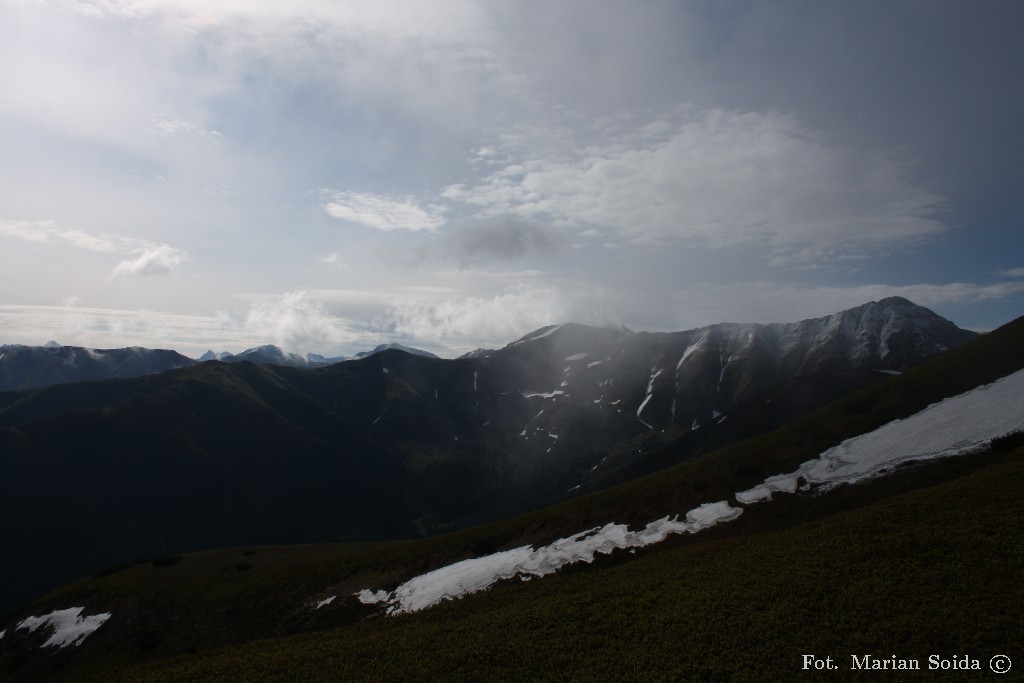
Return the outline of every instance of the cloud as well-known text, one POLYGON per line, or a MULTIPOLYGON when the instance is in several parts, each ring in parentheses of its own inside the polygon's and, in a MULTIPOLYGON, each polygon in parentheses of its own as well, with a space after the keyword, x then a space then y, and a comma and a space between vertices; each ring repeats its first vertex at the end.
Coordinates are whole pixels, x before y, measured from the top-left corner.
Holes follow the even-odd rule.
POLYGON ((1024 268, 1014 268, 1010 269, 1000 271, 999 270, 997 274, 1007 277, 1015 278, 1020 277, 1024 277, 1024 268))
POLYGON ((218 130, 206 130, 194 123, 187 121, 172 119, 162 116, 150 118, 146 131, 161 137, 167 137, 177 135, 194 135, 208 140, 219 145, 223 136, 218 130))
POLYGON ((247 333, 263 339, 262 344, 272 343, 294 352, 304 352, 318 348, 335 347, 347 338, 340 319, 327 313, 322 303, 312 299, 307 292, 298 290, 267 300, 254 302, 242 325, 247 333))
POLYGON ((189 257, 185 251, 163 244, 156 244, 140 239, 118 235, 95 235, 81 230, 60 228, 54 221, 22 221, 2 220, 0 224, 0 234, 29 241, 47 243, 61 243, 91 251, 109 253, 136 253, 135 258, 121 261, 112 269, 111 276, 115 277, 123 275, 138 276, 164 275, 173 271, 189 257))
POLYGON ((405 230, 414 231, 434 231, 443 224, 440 207, 433 205, 425 207, 420 206, 412 197, 396 198, 376 194, 341 191, 327 193, 328 200, 322 204, 323 209, 332 217, 357 223, 383 231, 405 230))
POLYGON ((581 231, 589 226, 607 226, 628 242, 652 244, 704 244, 714 247, 751 246, 766 248, 771 259, 780 264, 865 256, 888 245, 913 242, 945 231, 941 216, 946 207, 946 199, 910 181, 910 165, 896 157, 843 147, 820 133, 801 125, 795 117, 785 114, 682 108, 672 117, 626 129, 619 136, 546 159, 542 154, 504 166, 474 184, 449 185, 441 195, 447 200, 474 208, 479 216, 514 215, 531 220, 549 220, 573 225, 581 231))
POLYGON ((48 220, 30 221, 0 220, 0 235, 12 237, 34 242, 63 244, 90 251, 108 253, 137 254, 134 258, 119 262, 112 270, 112 276, 129 275, 163 275, 171 272, 189 257, 185 251, 163 244, 156 244, 145 240, 119 235, 98 235, 75 229, 62 228, 56 222, 48 220))
POLYGON ((144 240, 118 235, 95 235, 81 230, 61 228, 57 223, 51 220, 31 221, 9 220, 0 220, 0 235, 18 238, 28 241, 46 243, 62 243, 79 248, 99 252, 126 253, 151 247, 151 243, 144 240))
POLYGON ((187 254, 183 251, 164 244, 155 247, 149 248, 135 258, 118 263, 112 270, 112 277, 125 275, 132 276, 143 276, 164 275, 173 271, 187 259, 187 254))
POLYGON ((148 310, 132 310, 70 306, 64 301, 62 306, 0 305, 0 319, 5 330, 5 342, 39 345, 51 339, 55 339, 66 345, 76 345, 97 348, 116 348, 133 345, 155 348, 172 348, 195 357, 210 348, 240 351, 262 343, 258 337, 249 336, 226 312, 211 316, 178 314, 148 310))
POLYGON ((333 252, 328 255, 319 259, 320 262, 330 266, 345 270, 347 270, 348 266, 342 257, 337 252, 333 252))
POLYGON ((375 327, 384 331, 422 339, 442 339, 466 350, 479 345, 501 346, 539 327, 571 321, 597 325, 616 324, 617 318, 608 304, 610 297, 597 288, 566 283, 562 286, 520 285, 509 287, 491 296, 475 296, 463 293, 445 293, 433 296, 414 294, 396 298, 386 312, 372 321, 375 327))
POLYGON ((480 221, 464 222, 453 227, 438 248, 454 256, 464 263, 483 259, 492 259, 509 261, 521 259, 534 254, 551 255, 566 247, 569 242, 562 232, 542 223, 511 216, 503 216, 480 221))

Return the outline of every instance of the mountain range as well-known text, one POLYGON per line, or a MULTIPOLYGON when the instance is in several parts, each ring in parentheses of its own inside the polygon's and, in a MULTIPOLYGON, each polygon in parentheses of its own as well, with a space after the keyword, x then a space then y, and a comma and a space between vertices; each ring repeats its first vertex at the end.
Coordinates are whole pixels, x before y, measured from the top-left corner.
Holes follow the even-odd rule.
MULTIPOLYGON (((249 544, 181 555, 159 554, 110 566, 23 606, 0 621, 0 671, 28 680, 378 679, 506 679, 530 677, 779 679, 798 671, 805 653, 831 656, 847 669, 850 653, 887 659, 897 643, 897 657, 950 662, 988 662, 1014 646, 1020 627, 1021 515, 1022 433, 994 437, 1021 421, 1021 406, 1002 387, 1024 367, 1024 318, 953 349, 903 367, 816 368, 734 405, 696 429, 665 423, 680 433, 617 471, 624 482, 510 518, 427 538, 368 543, 257 547, 249 544), (720 509, 731 511, 729 524, 615 551, 609 548, 537 582, 514 571, 487 591, 409 615, 388 618, 377 602, 444 576, 463 584, 478 569, 508 557, 533 558, 624 534, 627 541, 660 526, 685 526, 677 515, 720 509), (862 457, 877 458, 879 447, 898 457, 865 482, 803 492, 819 474, 831 479, 862 457), (818 404, 769 433, 688 455, 700 433, 727 441, 730 422, 755 430, 781 415, 790 410, 818 404), (918 443, 961 438, 953 432, 980 428, 987 437, 958 450, 963 456, 907 461, 918 443), (879 379, 832 402, 822 390, 843 377, 859 383, 867 372, 879 379), (47 639, 87 636, 80 646, 46 647, 47 639), (776 490, 775 500, 748 504, 763 491, 776 490), (980 397, 966 413, 959 407, 967 394, 980 397), (986 433, 982 424, 998 413, 1003 421, 986 433), (875 436, 894 429, 903 436, 886 441, 875 436), (633 476, 629 468, 649 468, 652 476, 633 476), (947 414, 967 415, 965 425, 947 414)), ((79 414, 80 424, 93 427, 73 404, 73 387, 137 385, 135 397, 158 396, 149 408, 187 404, 179 389, 200 370, 221 372, 222 390, 249 397, 270 423, 289 401, 305 401, 280 417, 298 428, 289 438, 312 433, 316 421, 297 422, 315 406, 358 386, 362 393, 334 409, 351 414, 351 425, 398 458, 407 486, 415 479, 405 459, 420 463, 399 437, 373 433, 372 416, 388 404, 400 417, 416 386, 438 386, 437 397, 484 395, 484 360, 528 352, 531 368, 551 356, 561 386, 567 356, 580 354, 578 338, 555 350, 563 333, 603 338, 615 332, 565 326, 543 329, 478 361, 419 359, 396 351, 316 370, 210 363, 145 378, 56 387, 20 397, 56 392, 68 402, 44 421, 79 414), (350 410, 356 402, 369 404, 362 415, 350 410)), ((47 545, 71 542, 60 525, 82 521, 46 512, 59 493, 39 485, 28 513, 3 510, 13 529, 40 513, 52 524, 39 528, 32 552, 12 552, 4 569, 43 568, 47 545)), ((885 329, 930 327, 911 304, 889 300, 803 329, 860 329, 835 319, 886 320, 885 329)), ((195 489, 174 476, 174 464, 157 458, 160 471, 177 495, 122 507, 141 527, 155 507, 187 518, 195 489)), ((616 446, 621 454, 662 432, 641 423, 658 382, 646 357, 636 403, 624 407, 642 434, 616 446)), ((297 486, 309 495, 275 502, 277 519, 285 522, 318 501, 318 489, 280 476, 309 466, 303 455, 277 470, 279 488, 297 486)), ((508 366, 509 400, 542 401, 546 415, 583 386, 511 388, 518 373, 508 366)), ((233 464, 236 476, 274 460, 255 446, 272 433, 253 423, 252 451, 233 464)), ((224 506, 205 510, 207 526, 246 502, 217 479, 224 506)), ((222 392, 210 403, 192 401, 197 419, 225 402, 247 412, 257 409, 222 392)), ((133 399, 115 398, 112 389, 103 414, 122 420, 133 399)), ((459 420, 396 421, 425 434, 459 420)), ((674 363, 711 328, 689 334, 667 359, 674 363)), ((442 461, 442 437, 423 446, 431 461, 442 461)), ((182 447, 202 432, 179 419, 182 447)), ((376 523, 393 500, 363 510, 376 523)), ((95 484, 82 468, 79 500, 95 484)), ((127 526, 112 516, 107 534, 116 535, 127 526)), ((478 418, 485 401, 463 411, 478 418)), ((359 496, 352 486, 334 497, 359 496)), ((721 360, 711 379, 724 377, 721 360)), ((42 433, 8 428, 33 438, 42 433)))
POLYGON ((312 353, 302 355, 290 352, 275 345, 264 345, 236 353, 207 351, 196 360, 170 350, 131 347, 116 349, 99 349, 61 345, 52 341, 43 346, 0 345, 0 391, 27 390, 60 384, 116 378, 130 378, 169 371, 212 360, 235 363, 244 361, 259 365, 276 365, 292 367, 319 367, 347 360, 365 358, 389 349, 397 349, 417 355, 436 358, 434 354, 396 343, 379 345, 372 350, 360 352, 350 357, 327 357, 312 353))
POLYGON ((776 325, 723 324, 677 333, 637 333, 571 324, 542 328, 494 352, 449 361, 390 347, 361 359, 314 368, 240 362, 205 362, 134 378, 60 384, 36 390, 0 394, 0 513, 11 522, 7 548, 39 559, 3 584, 0 607, 11 606, 48 587, 125 558, 231 545, 362 540, 428 535, 514 514, 648 473, 771 429, 849 391, 874 383, 977 336, 904 299, 890 298, 814 320, 776 325))

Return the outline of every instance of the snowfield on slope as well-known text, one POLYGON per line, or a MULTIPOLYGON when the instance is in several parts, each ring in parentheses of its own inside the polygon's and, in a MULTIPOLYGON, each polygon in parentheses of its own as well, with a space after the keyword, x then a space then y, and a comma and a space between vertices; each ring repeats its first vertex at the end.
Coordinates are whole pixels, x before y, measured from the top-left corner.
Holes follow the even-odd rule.
POLYGON ((18 623, 15 629, 26 629, 31 633, 43 626, 51 625, 55 632, 43 643, 41 647, 55 646, 62 648, 73 644, 77 646, 89 635, 101 626, 112 614, 104 613, 84 617, 80 616, 85 607, 74 607, 62 610, 56 610, 46 615, 38 617, 29 617, 18 623))
POLYGON ((994 438, 1024 427, 1024 369, 994 382, 931 405, 906 419, 893 421, 871 432, 851 438, 824 452, 817 458, 806 462, 793 472, 767 478, 761 485, 736 493, 736 500, 744 504, 769 500, 773 492, 795 492, 801 479, 806 482, 805 486, 825 490, 841 484, 852 484, 878 475, 901 463, 961 455, 985 446, 994 438))
POLYGON ((567 564, 578 562, 592 563, 597 553, 608 554, 617 549, 637 548, 660 542, 670 534, 695 533, 718 523, 733 520, 742 513, 741 509, 732 507, 725 501, 703 505, 687 513, 685 522, 665 517, 650 523, 641 531, 629 531, 626 525, 613 523, 562 539, 536 549, 526 546, 458 562, 415 577, 397 587, 393 592, 363 590, 355 595, 364 604, 387 603, 389 615, 420 611, 440 602, 487 589, 499 581, 519 577, 524 580, 551 574, 567 564))

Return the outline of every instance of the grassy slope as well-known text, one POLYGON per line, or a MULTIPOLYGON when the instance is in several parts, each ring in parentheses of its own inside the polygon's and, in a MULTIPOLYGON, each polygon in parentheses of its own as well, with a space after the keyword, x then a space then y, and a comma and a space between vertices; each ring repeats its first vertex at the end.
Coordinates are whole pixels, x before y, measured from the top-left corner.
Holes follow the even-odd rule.
MULTIPOLYGON (((386 586, 454 560, 528 542, 539 543, 609 521, 644 522, 728 496, 772 474, 787 471, 840 440, 916 412, 928 404, 1024 367, 1024 318, 916 370, 862 391, 773 433, 628 484, 518 518, 441 537, 401 543, 222 550, 189 556, 170 566, 137 565, 110 575, 69 585, 37 601, 26 614, 78 604, 117 615, 78 650, 27 663, 18 674, 83 676, 133 659, 199 652, 195 657, 140 665, 148 678, 166 669, 170 680, 188 674, 213 679, 222 663, 233 679, 263 671, 281 671, 281 678, 311 678, 324 666, 334 677, 364 671, 371 677, 392 672, 399 678, 431 677, 435 658, 441 670, 472 676, 471 666, 495 667, 488 676, 510 675, 528 665, 556 677, 565 669, 582 675, 626 675, 629 661, 643 668, 670 661, 677 675, 717 669, 741 676, 757 661, 776 662, 773 672, 790 671, 790 648, 872 647, 875 654, 916 656, 902 644, 941 647, 991 646, 999 632, 1021 635, 1020 618, 1005 611, 1020 602, 1020 589, 1007 579, 1021 569, 1019 456, 978 457, 916 468, 883 481, 818 498, 799 497, 748 510, 738 522, 689 539, 677 539, 633 557, 625 555, 527 584, 510 586, 410 617, 362 620, 370 610, 341 602, 314 614, 301 605, 318 597, 386 586), (329 630, 203 654, 203 650, 313 628, 329 630), (940 632, 948 619, 958 624, 953 643, 940 632), (911 624, 933 624, 914 637, 911 624), (729 669, 737 656, 747 663, 729 669)), ((8 672, 13 662, 10 640, 0 643, 0 662, 8 672)))
POLYGON ((679 539, 633 557, 624 554, 531 583, 512 583, 419 614, 395 618, 376 617, 335 629, 103 672, 104 680, 384 680, 653 679, 770 680, 796 675, 804 652, 832 656, 846 669, 850 654, 911 657, 969 655, 987 661, 994 654, 1018 655, 1024 636, 1019 578, 1024 570, 1024 537, 1019 526, 1024 510, 1024 449, 1010 455, 980 456, 975 463, 946 463, 906 472, 893 479, 834 495, 846 500, 791 500, 779 509, 752 508, 745 523, 749 531, 768 523, 784 527, 747 534, 738 528, 702 539, 679 539), (891 496, 893 487, 911 485, 922 476, 943 482, 891 496), (788 527, 783 523, 810 516, 811 520, 788 527), (844 513, 829 512, 836 505, 853 507, 844 513))

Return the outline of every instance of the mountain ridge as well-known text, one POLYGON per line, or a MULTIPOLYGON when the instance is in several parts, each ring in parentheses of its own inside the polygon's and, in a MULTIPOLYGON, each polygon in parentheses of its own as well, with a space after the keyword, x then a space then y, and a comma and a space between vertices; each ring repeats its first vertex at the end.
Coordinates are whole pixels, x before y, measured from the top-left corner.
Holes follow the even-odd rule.
MULTIPOLYGON (((483 357, 447 360, 388 349, 359 360, 315 368, 208 362, 145 377, 59 385, 27 392, 0 393, 1 512, 16 523, 11 547, 38 554, 34 539, 47 532, 67 540, 44 548, 49 567, 19 578, 36 590, 127 557, 237 544, 357 540, 434 534, 535 508, 617 481, 611 472, 652 471, 694 457, 705 443, 730 443, 729 411, 809 367, 864 371, 902 367, 923 360, 921 353, 977 335, 949 330, 952 324, 911 304, 892 302, 887 313, 876 304, 866 309, 782 327, 719 325, 681 333, 637 333, 567 324, 542 330, 483 357), (775 358, 759 340, 788 343, 789 355, 775 358), (687 434, 714 435, 687 446, 687 434), (35 501, 48 500, 44 515, 35 501)), ((757 433, 778 421, 750 421, 757 433)))
POLYGON ((796 466, 831 446, 1024 367, 1023 318, 967 345, 808 414, 774 432, 627 483, 510 520, 429 539, 354 546, 244 547, 128 563, 58 590, 6 618, 8 627, 26 616, 85 604, 88 613, 113 612, 115 616, 79 648, 41 652, 42 637, 11 631, 0 656, 10 672, 107 677, 112 666, 125 665, 113 678, 171 680, 220 676, 302 679, 326 670, 338 677, 423 674, 422 652, 438 650, 431 672, 438 676, 513 678, 528 663, 540 677, 561 678, 569 668, 594 677, 652 671, 685 679, 717 672, 724 677, 786 677, 806 649, 875 652, 898 641, 907 645, 906 654, 967 651, 974 657, 1004 651, 1022 623, 1012 597, 1019 595, 1020 535, 1013 533, 1020 515, 1021 450, 983 453, 899 469, 884 478, 818 495, 794 495, 746 510, 736 522, 633 554, 622 552, 536 582, 509 581, 481 594, 400 619, 367 619, 374 610, 351 596, 364 587, 394 585, 442 565, 527 544, 537 545, 612 521, 633 525, 725 497, 796 466), (914 601, 913 624, 891 605, 914 601), (792 613, 800 613, 801 632, 794 637, 792 613), (985 609, 961 610, 962 600, 985 609))

